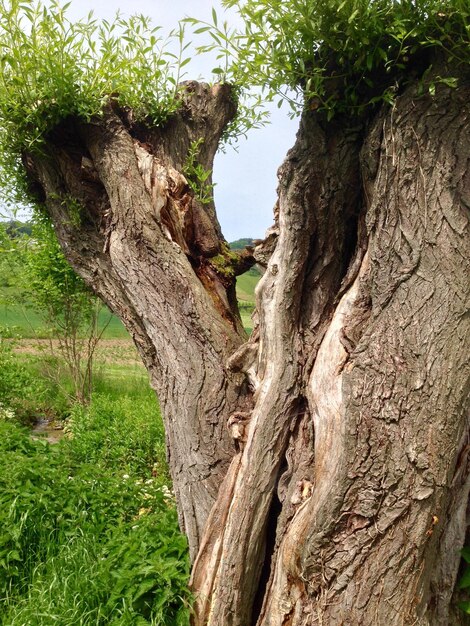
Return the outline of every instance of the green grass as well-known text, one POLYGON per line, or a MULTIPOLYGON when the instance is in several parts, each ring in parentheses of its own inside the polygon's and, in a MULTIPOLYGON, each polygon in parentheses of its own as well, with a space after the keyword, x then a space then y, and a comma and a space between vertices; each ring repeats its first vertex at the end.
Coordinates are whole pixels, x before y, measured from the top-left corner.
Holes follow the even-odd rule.
POLYGON ((8 333, 13 332, 18 335, 25 337, 30 337, 35 336, 36 332, 41 332, 44 326, 41 316, 33 310, 25 309, 19 305, 2 304, 0 307, 0 328, 8 329, 8 333))
MULTIPOLYGON (((48 337, 48 331, 43 317, 31 307, 18 304, 14 304, 14 293, 8 293, 8 303, 0 304, 0 333, 4 336, 15 336, 26 338, 48 337)), ((254 291, 260 277, 258 271, 252 269, 237 278, 237 297, 241 304, 253 304, 250 309, 241 308, 242 323, 249 332, 253 326, 250 316, 254 307, 254 291)), ((129 338, 129 334, 118 317, 110 312, 104 306, 99 317, 100 328, 107 324, 103 339, 120 339, 129 338)))
POLYGON ((253 329, 253 322, 251 318, 252 311, 244 310, 246 309, 241 309, 240 314, 243 326, 249 335, 251 333, 253 329))
POLYGON ((126 390, 133 386, 134 381, 139 386, 142 380, 148 381, 148 375, 142 363, 129 364, 103 363, 97 363, 97 373, 95 383, 95 388, 100 387, 104 384, 109 388, 113 382, 117 394, 122 387, 123 382, 125 382, 126 390))
POLYGON ((104 333, 102 337, 107 339, 116 338, 129 338, 129 334, 119 318, 108 310, 104 309, 100 314, 99 319, 99 324, 101 328, 106 323, 108 324, 104 333))
POLYGON ((253 327, 253 322, 251 317, 255 307, 255 289, 261 277, 259 271, 255 268, 251 268, 249 271, 237 277, 236 291, 242 323, 248 334, 251 334, 253 327))
POLYGON ((237 284, 236 288, 237 294, 238 301, 254 303, 255 298, 254 294, 256 286, 260 279, 260 275, 258 271, 254 269, 252 269, 247 272, 241 275, 237 279, 237 284))
MULTIPOLYGON (((3 335, 13 335, 25 338, 48 337, 48 331, 43 317, 31 307, 26 307, 19 304, 0 304, 0 328, 3 335)), ((112 339, 116 338, 128 338, 129 334, 118 317, 111 313, 104 306, 99 316, 99 323, 100 327, 107 325, 102 338, 112 339)))
MULTIPOLYGON (((0 339, 0 402, 14 408, 19 419, 27 424, 40 417, 63 419, 70 415, 71 407, 71 399, 74 395, 74 387, 68 371, 61 359, 50 355, 47 343, 37 351, 14 352, 15 348, 25 344, 21 341, 17 342, 0 339)), ((94 368, 93 385, 94 392, 117 398, 123 395, 130 396, 138 401, 149 394, 155 403, 155 393, 150 389, 147 371, 138 358, 137 353, 130 341, 118 345, 102 343, 101 352, 97 352, 94 368), (101 360, 106 354, 106 361, 101 360)))
POLYGON ((3 462, 0 473, 0 625, 5 626, 49 626, 54 623, 66 626, 81 626, 152 624, 160 626, 188 624, 188 611, 186 607, 188 566, 186 540, 178 531, 176 514, 166 475, 159 470, 163 460, 158 449, 163 434, 155 405, 150 412, 143 404, 97 396, 90 410, 74 412, 70 431, 73 437, 53 446, 41 441, 31 441, 28 432, 11 423, 0 422, 0 451, 3 462))

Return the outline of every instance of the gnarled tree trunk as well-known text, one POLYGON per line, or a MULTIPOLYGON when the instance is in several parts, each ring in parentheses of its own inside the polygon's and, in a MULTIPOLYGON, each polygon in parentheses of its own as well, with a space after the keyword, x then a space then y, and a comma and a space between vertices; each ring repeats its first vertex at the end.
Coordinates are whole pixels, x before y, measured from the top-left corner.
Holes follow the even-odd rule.
POLYGON ((206 520, 235 449, 226 423, 234 411, 245 411, 251 408, 251 393, 242 375, 227 377, 224 363, 246 338, 238 313, 235 295, 235 274, 255 263, 250 254, 234 258, 229 252, 216 218, 213 203, 203 204, 195 198, 183 173, 191 147, 200 141, 199 162, 205 169, 211 169, 222 131, 236 112, 229 87, 187 83, 181 110, 163 129, 148 129, 132 121, 132 112, 109 108, 101 119, 87 125, 73 118, 63 123, 48 140, 46 156, 24 155, 24 161, 28 172, 55 225, 58 236, 71 263, 87 282, 120 317, 133 337, 157 392, 165 421, 169 460, 177 499, 181 527, 187 534, 192 554, 196 552, 206 520))
POLYGON ((466 528, 466 510, 470 485, 468 461, 468 277, 470 273, 468 219, 470 183, 468 145, 469 81, 463 76, 458 91, 439 85, 435 97, 419 96, 413 87, 369 118, 324 120, 321 113, 304 112, 296 142, 279 173, 279 194, 274 227, 254 255, 267 269, 257 289, 257 325, 246 343, 234 298, 234 275, 254 261, 249 251, 239 259, 228 253, 212 205, 202 205, 192 194, 182 173, 191 142, 204 138, 201 163, 210 169, 221 131, 234 111, 229 88, 189 84, 179 113, 162 130, 150 130, 135 124, 126 112, 109 110, 103 119, 87 126, 72 120, 50 138, 50 158, 25 156, 30 177, 38 182, 65 249, 74 266, 119 315, 130 330, 148 368, 162 406, 181 523, 187 533, 194 561, 192 583, 196 596, 194 623, 199 626, 424 625, 458 624, 462 620, 450 605, 466 528), (79 220, 70 220, 70 196, 83 205, 79 220))

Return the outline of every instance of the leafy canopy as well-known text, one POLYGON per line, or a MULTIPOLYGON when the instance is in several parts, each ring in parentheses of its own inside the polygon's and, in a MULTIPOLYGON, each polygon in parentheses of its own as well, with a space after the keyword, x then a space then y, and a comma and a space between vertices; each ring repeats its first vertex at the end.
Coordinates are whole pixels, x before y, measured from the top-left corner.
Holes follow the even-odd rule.
MULTIPOLYGON (((451 71, 459 64, 470 62, 470 5, 468 0, 223 0, 224 5, 236 8, 242 19, 243 28, 234 30, 218 23, 217 15, 213 12, 213 23, 200 25, 198 32, 208 31, 213 43, 201 47, 202 51, 217 50, 221 65, 213 71, 236 83, 256 85, 266 89, 268 97, 280 96, 279 103, 289 101, 295 113, 304 106, 326 109, 331 117, 338 111, 361 112, 367 107, 381 101, 392 101, 395 93, 407 81, 422 78, 432 61, 432 51, 440 50, 452 69, 438 80, 452 86, 456 84, 451 71)), ((427 87, 432 93, 436 84, 427 87)))
POLYGON ((153 27, 148 18, 138 15, 125 19, 118 14, 113 22, 97 21, 91 12, 84 21, 73 23, 66 16, 70 3, 61 6, 59 0, 44 3, 31 0, 0 0, 0 156, 1 184, 14 188, 21 170, 19 159, 22 151, 40 150, 44 137, 62 120, 72 115, 87 121, 100 114, 111 97, 121 105, 132 108, 136 118, 146 118, 151 124, 159 124, 178 108, 177 94, 183 68, 190 60, 185 55, 184 30, 180 27, 163 40, 159 27, 153 27))
MULTIPOLYGON (((214 9, 212 25, 196 22, 196 33, 208 33, 212 42, 199 48, 203 52, 216 52, 220 65, 213 70, 217 79, 233 82, 239 95, 252 87, 262 87, 267 99, 280 95, 279 104, 287 100, 296 114, 305 105, 326 110, 330 119, 337 111, 360 112, 377 102, 392 101, 395 93, 408 80, 423 79, 432 61, 432 53, 440 49, 451 67, 470 62, 469 21, 469 0, 223 0, 225 5, 237 9, 243 25, 240 29, 230 29, 226 21, 220 25, 214 9)), ((97 21, 91 12, 87 19, 72 24, 67 17, 68 4, 61 6, 59 0, 0 0, 0 187, 15 190, 21 180, 21 153, 40 150, 47 133, 70 115, 88 121, 100 115, 111 98, 121 106, 131 108, 135 117, 153 125, 161 124, 179 107, 178 91, 183 69, 190 59, 181 24, 166 40, 145 16, 137 15, 125 20, 118 14, 113 22, 97 21)), ((256 103, 240 107, 238 119, 224 138, 245 132, 263 121, 256 103)), ((437 80, 452 86, 457 83, 452 70, 446 70, 437 80)), ((432 92, 436 83, 426 86, 432 92)))

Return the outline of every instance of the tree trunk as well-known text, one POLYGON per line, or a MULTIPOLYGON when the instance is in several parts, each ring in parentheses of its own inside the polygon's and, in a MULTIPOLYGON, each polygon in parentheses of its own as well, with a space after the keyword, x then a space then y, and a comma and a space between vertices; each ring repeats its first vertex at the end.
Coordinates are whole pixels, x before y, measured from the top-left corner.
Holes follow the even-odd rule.
POLYGON ((206 169, 211 169, 221 134, 236 111, 229 87, 187 83, 179 112, 163 129, 148 129, 132 121, 132 112, 110 108, 102 118, 87 125, 70 118, 48 140, 46 155, 24 155, 24 162, 35 190, 53 221, 67 257, 75 268, 102 299, 119 315, 135 341, 158 395, 165 423, 169 461, 176 495, 181 526, 188 536, 191 553, 195 555, 206 520, 235 449, 226 425, 233 411, 247 411, 251 405, 251 393, 242 375, 227 377, 224 363, 246 338, 237 309, 235 294, 235 275, 255 262, 248 254, 240 257, 229 252, 216 219, 213 203, 203 204, 195 198, 183 173, 190 148, 202 139, 198 161, 206 169))
POLYGON ((227 252, 212 206, 195 200, 181 172, 191 143, 204 137, 202 164, 209 169, 223 126, 234 112, 228 88, 190 84, 178 114, 163 130, 149 132, 120 111, 109 111, 103 119, 87 126, 72 121, 50 138, 51 158, 25 157, 30 176, 39 182, 62 243, 74 266, 124 320, 136 341, 162 404, 180 518, 195 557, 192 578, 196 599, 194 622, 197 626, 439 625, 464 623, 451 604, 466 527, 469 480, 468 362, 469 190, 468 124, 470 93, 468 77, 462 77, 458 91, 438 84, 436 96, 418 96, 414 86, 370 118, 338 118, 328 124, 319 112, 305 111, 295 145, 279 172, 279 196, 273 228, 254 256, 268 267, 257 289, 257 326, 245 343, 234 299, 234 274, 254 261, 248 252, 238 260, 227 252), (84 206, 79 220, 70 220, 70 195, 84 206))

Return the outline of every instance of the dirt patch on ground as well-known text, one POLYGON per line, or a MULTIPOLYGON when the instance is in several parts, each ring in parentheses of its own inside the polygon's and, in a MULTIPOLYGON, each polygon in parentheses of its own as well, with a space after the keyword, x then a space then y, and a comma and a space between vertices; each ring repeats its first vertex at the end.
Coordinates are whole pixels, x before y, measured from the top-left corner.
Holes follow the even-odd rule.
MULTIPOLYGON (((131 365, 140 365, 144 367, 142 363, 135 347, 131 340, 127 339, 102 339, 97 346, 95 354, 95 359, 97 363, 131 365)), ((59 343, 57 340, 42 339, 20 339, 15 341, 13 349, 15 353, 24 354, 29 354, 37 356, 41 355, 45 356, 49 355, 60 356, 59 343)))

